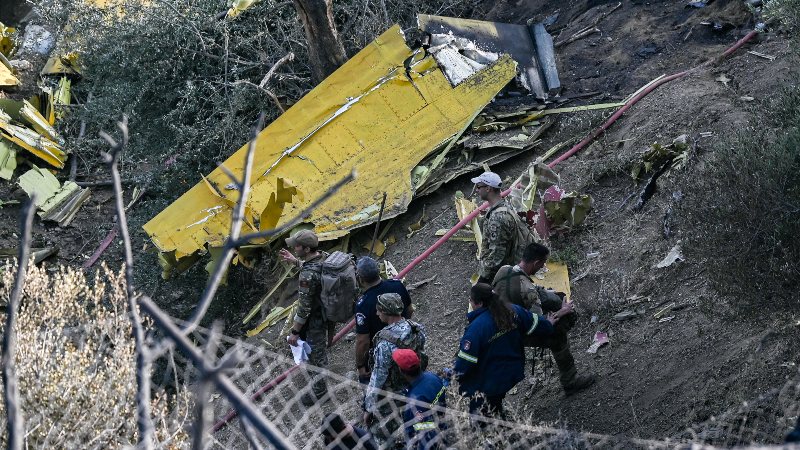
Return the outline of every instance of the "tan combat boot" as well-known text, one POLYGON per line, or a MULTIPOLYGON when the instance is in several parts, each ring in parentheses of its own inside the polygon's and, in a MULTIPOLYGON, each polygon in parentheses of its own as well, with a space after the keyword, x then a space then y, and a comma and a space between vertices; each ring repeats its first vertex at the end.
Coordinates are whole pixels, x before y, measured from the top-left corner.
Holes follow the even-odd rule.
POLYGON ((596 377, 592 374, 586 375, 578 375, 574 359, 568 347, 558 351, 553 351, 553 356, 560 373, 560 381, 566 395, 569 396, 589 387, 596 381, 596 377))

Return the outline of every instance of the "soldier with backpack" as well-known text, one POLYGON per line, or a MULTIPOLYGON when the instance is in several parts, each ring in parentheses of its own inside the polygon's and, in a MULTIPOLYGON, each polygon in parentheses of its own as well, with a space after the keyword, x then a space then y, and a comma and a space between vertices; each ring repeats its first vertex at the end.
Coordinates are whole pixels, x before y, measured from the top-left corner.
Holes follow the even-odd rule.
POLYGON ((364 423, 370 425, 374 435, 385 440, 390 438, 403 422, 396 408, 387 399, 380 403, 381 397, 378 391, 383 390, 401 393, 406 385, 406 380, 391 355, 396 349, 411 349, 420 357, 420 368, 424 371, 427 366, 428 359, 424 352, 425 336, 423 327, 419 324, 405 319, 402 315, 404 304, 399 294, 391 293, 378 295, 377 310, 379 318, 388 325, 375 335, 372 357, 372 370, 364 401, 364 423))
POLYGON ((481 226, 481 230, 483 238, 478 272, 479 282, 490 284, 498 270, 504 265, 513 264, 517 261, 526 245, 536 240, 534 234, 522 220, 507 200, 503 199, 501 192, 502 181, 499 175, 493 172, 484 172, 479 176, 471 179, 480 198, 490 204, 481 226))
MULTIPOLYGON (((286 249, 280 250, 280 256, 289 263, 300 265, 297 308, 288 341, 290 345, 295 346, 300 337, 310 344, 309 364, 324 368, 328 361, 326 348, 332 338, 331 329, 335 323, 345 321, 352 317, 357 288, 355 277, 355 268, 350 256, 340 252, 330 254, 318 250, 318 236, 311 230, 301 230, 286 239, 287 246, 293 249, 294 255, 286 249)), ((318 375, 311 386, 315 399, 304 397, 303 402, 307 407, 326 396, 327 390, 325 379, 318 375)))

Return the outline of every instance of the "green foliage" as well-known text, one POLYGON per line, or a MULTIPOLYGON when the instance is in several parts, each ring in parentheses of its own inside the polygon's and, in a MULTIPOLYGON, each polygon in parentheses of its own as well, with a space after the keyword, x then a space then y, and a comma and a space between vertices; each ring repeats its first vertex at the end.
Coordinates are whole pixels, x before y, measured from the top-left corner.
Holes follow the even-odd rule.
POLYGON ((714 287, 723 294, 737 297, 742 305, 763 307, 763 303, 791 305, 800 277, 800 242, 797 238, 797 224, 800 220, 800 87, 793 86, 780 93, 772 103, 758 125, 741 130, 727 142, 721 143, 715 152, 703 179, 697 180, 693 190, 709 193, 695 206, 698 220, 692 258, 709 259, 714 287))
POLYGON ((764 3, 763 13, 765 17, 770 20, 778 20, 791 31, 796 32, 800 30, 800 0, 769 0, 764 3))

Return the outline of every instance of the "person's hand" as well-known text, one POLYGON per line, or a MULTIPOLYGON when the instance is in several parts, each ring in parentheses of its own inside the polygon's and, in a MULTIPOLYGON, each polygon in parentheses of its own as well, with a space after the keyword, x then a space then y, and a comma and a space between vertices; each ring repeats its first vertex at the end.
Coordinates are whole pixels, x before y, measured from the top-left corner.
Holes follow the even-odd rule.
POLYGON ((298 344, 299 335, 294 334, 290 334, 287 338, 288 343, 292 346, 297 346, 298 344))
POLYGON ((299 261, 297 257, 296 257, 288 250, 284 248, 279 251, 279 255, 283 261, 287 262, 293 265, 297 265, 299 261))
POLYGON ((558 312, 550 312, 545 315, 545 320, 547 320, 551 325, 555 325, 558 321, 559 319, 558 312))
POLYGON ((559 318, 567 315, 574 312, 574 304, 571 302, 564 302, 560 310, 556 312, 557 313, 559 318))

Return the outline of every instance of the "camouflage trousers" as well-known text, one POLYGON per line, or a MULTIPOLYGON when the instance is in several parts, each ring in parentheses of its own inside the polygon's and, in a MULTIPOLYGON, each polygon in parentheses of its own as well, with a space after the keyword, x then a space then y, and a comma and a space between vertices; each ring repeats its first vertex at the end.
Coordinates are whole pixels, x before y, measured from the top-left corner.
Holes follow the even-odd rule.
MULTIPOLYGON (((301 330, 300 334, 300 338, 306 341, 311 348, 308 364, 322 368, 327 367, 328 363, 327 342, 328 344, 328 327, 326 322, 320 317, 316 317, 312 315, 301 330)), ((327 387, 323 375, 314 373, 312 389, 314 394, 318 399, 323 397, 327 392, 327 387)))

